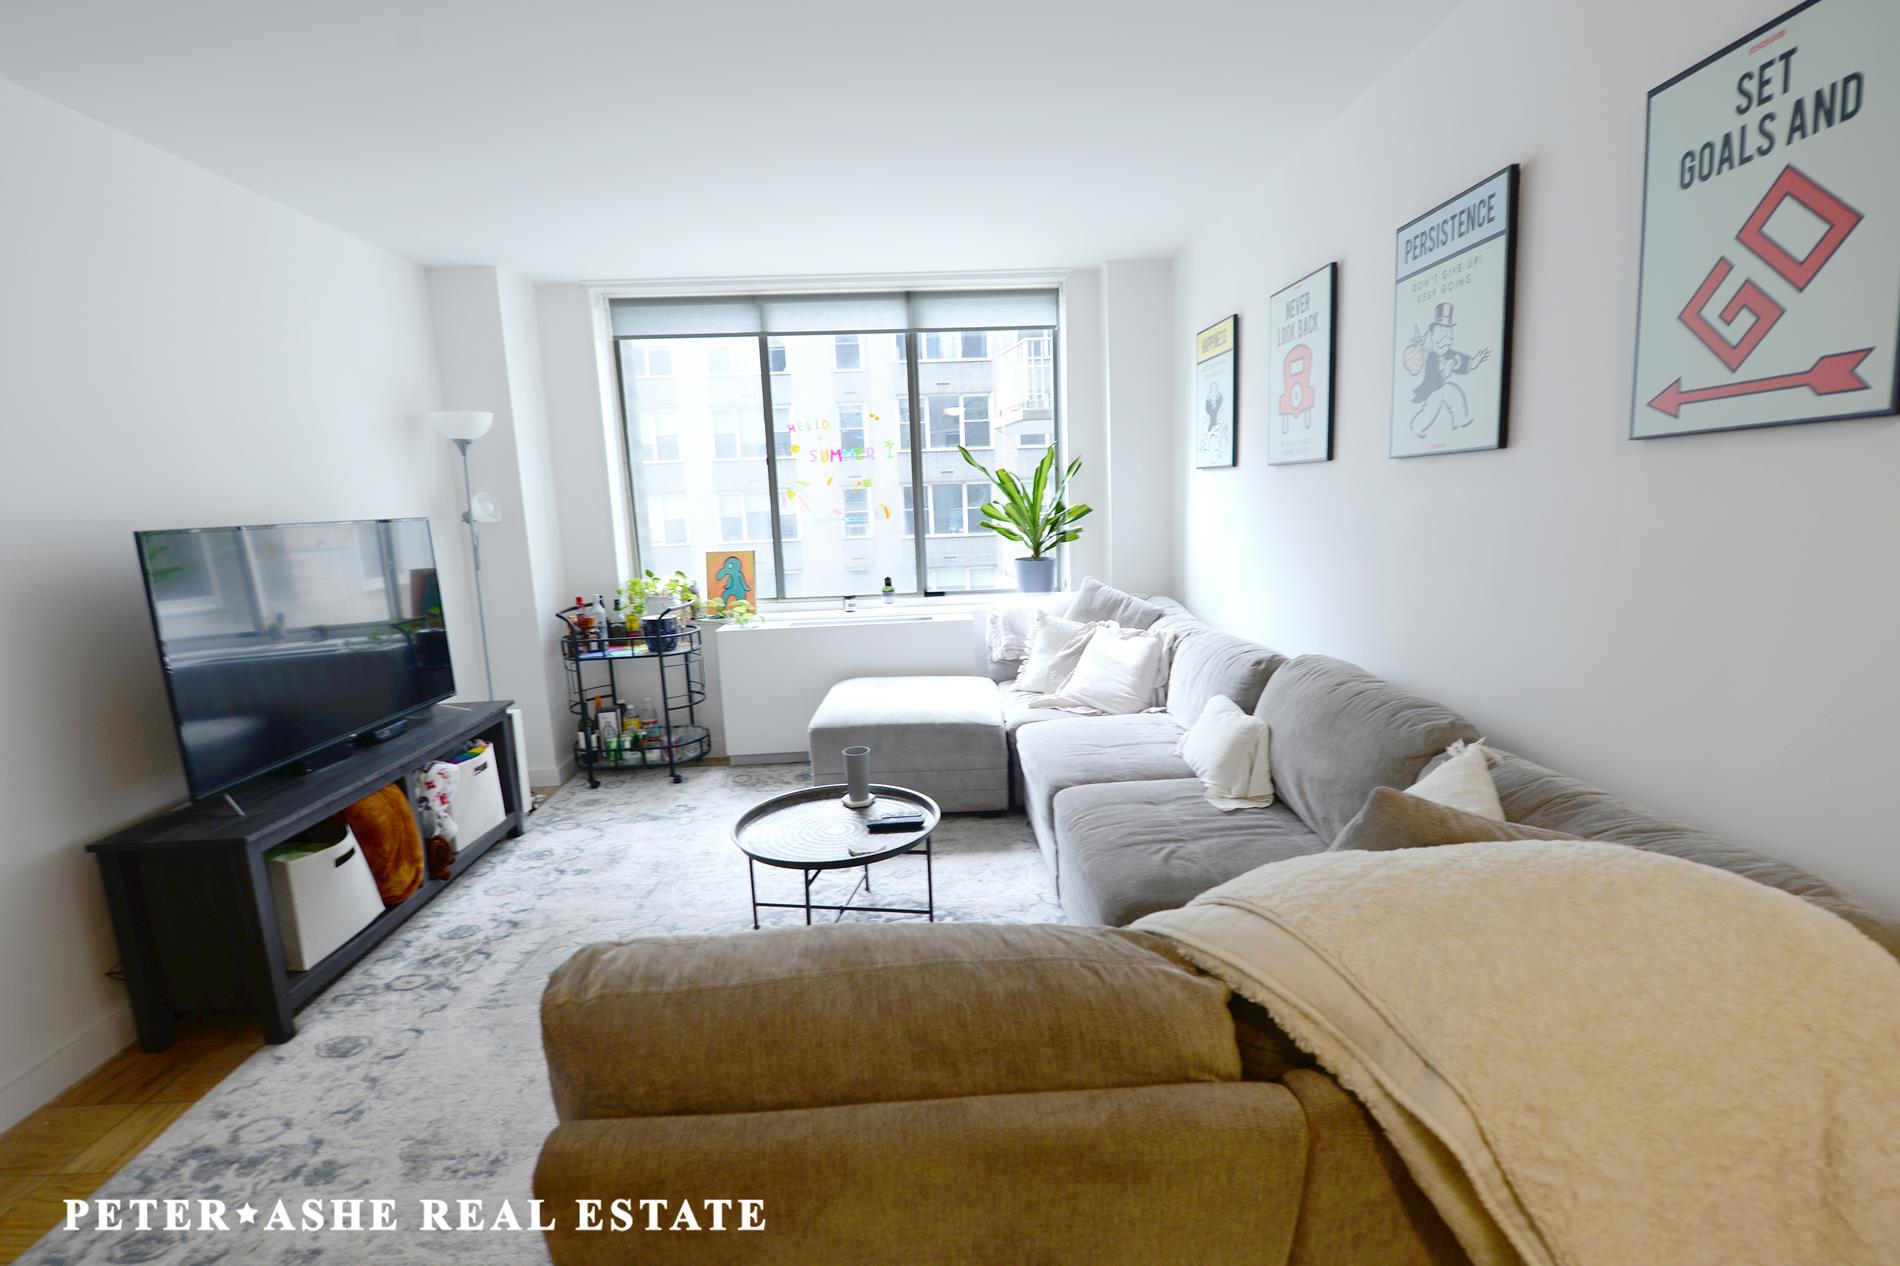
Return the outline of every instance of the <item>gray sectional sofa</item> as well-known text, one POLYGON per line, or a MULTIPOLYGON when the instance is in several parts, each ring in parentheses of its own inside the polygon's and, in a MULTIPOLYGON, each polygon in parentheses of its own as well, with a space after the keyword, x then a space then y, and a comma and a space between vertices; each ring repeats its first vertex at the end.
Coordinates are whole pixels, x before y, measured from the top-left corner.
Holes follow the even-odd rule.
MULTIPOLYGON (((1090 580, 1073 600, 1070 618, 1096 618, 1104 609, 1173 637, 1166 710, 1125 716, 1082 716, 1032 707, 1011 681, 1000 682, 1013 781, 1055 880, 1064 912, 1072 923, 1124 926, 1151 912, 1178 907, 1202 892, 1261 865, 1327 849, 1377 786, 1408 787, 1432 767, 1451 742, 1482 737, 1469 721, 1438 703, 1404 692, 1352 664, 1318 654, 1293 658, 1211 628, 1167 598, 1138 600, 1090 580), (1201 784, 1175 753, 1180 738, 1213 694, 1224 694, 1269 723, 1276 804, 1224 814, 1206 802, 1201 784)), ((1666 817, 1492 747, 1492 771, 1509 821, 1660 852, 1737 872, 1829 908, 1900 956, 1900 927, 1808 872, 1666 817)))

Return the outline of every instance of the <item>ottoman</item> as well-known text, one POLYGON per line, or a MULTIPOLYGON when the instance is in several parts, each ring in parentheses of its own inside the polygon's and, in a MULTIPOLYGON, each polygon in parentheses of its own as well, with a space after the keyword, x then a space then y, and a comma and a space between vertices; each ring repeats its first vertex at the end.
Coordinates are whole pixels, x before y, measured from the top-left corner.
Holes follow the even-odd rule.
POLYGON ((981 676, 915 676, 847 679, 832 687, 812 718, 807 735, 815 783, 844 781, 842 748, 859 745, 871 747, 871 781, 915 789, 931 797, 946 812, 1006 810, 1009 806, 1008 751, 1004 720, 995 682, 981 676))

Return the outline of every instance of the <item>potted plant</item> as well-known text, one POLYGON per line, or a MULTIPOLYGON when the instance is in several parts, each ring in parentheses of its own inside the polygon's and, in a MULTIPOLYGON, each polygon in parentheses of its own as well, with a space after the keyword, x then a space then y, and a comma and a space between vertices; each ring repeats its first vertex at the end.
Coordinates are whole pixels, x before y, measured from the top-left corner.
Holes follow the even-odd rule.
POLYGON ((701 599, 698 605, 696 618, 709 621, 730 620, 739 628, 751 627, 762 619, 751 602, 741 598, 722 600, 715 597, 701 599))
POLYGON ((649 649, 657 653, 670 652, 676 647, 680 625, 673 612, 683 609, 690 613, 697 602, 697 593, 684 571, 678 571, 663 579, 650 569, 626 583, 623 593, 629 607, 640 614, 641 631, 649 649))
POLYGON ((993 471, 980 464, 966 447, 958 446, 964 460, 1000 490, 1003 499, 1000 505, 994 499, 983 505, 981 526, 1028 549, 1028 557, 1016 559, 1017 587, 1022 592, 1048 593, 1054 590, 1056 580, 1054 552, 1059 545, 1080 539, 1079 521, 1092 512, 1088 504, 1068 505, 1065 491, 1082 466, 1079 459, 1072 461, 1059 478, 1054 477, 1055 448, 1051 447, 1042 458, 1027 486, 1016 474, 1000 467, 993 471))

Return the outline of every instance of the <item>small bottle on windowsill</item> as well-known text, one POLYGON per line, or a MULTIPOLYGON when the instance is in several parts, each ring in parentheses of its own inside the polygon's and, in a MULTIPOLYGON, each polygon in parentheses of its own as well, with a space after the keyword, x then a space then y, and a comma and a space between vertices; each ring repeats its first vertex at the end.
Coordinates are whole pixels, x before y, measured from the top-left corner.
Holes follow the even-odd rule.
POLYGON ((883 581, 882 590, 883 602, 888 605, 894 604, 896 592, 891 576, 886 576, 883 581))

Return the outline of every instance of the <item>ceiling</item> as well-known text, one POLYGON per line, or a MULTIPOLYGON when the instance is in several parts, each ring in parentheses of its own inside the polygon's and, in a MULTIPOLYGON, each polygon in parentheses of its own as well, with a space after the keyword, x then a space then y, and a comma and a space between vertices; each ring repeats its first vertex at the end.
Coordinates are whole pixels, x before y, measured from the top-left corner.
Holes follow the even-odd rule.
POLYGON ((1443 15, 1439 6, 1389 0, 1213 0, 1172 6, 1115 0, 943 0, 874 4, 835 0, 554 0, 326 0, 294 6, 247 0, 35 0, 0 7, 0 75, 312 216, 423 264, 499 264, 536 281, 1054 267, 1167 255, 1378 78, 1443 15))

